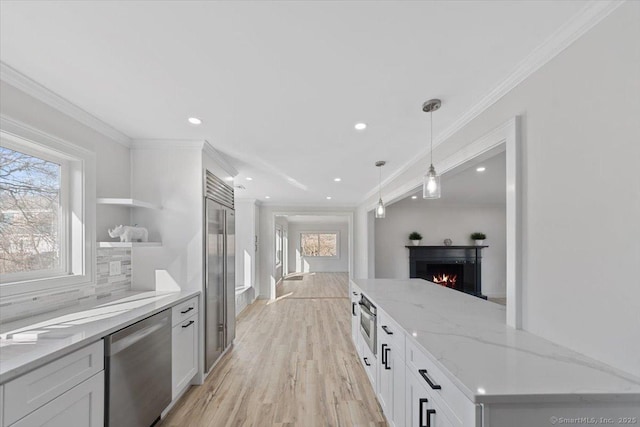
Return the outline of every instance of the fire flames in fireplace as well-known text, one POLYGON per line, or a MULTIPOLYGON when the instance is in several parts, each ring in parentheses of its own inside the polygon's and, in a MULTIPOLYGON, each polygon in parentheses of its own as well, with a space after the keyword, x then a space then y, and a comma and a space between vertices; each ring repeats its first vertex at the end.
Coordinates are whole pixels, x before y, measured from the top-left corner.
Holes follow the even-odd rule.
POLYGON ((447 287, 454 288, 457 280, 457 275, 445 274, 442 274, 438 275, 434 275, 433 278, 433 282, 440 285, 447 287))

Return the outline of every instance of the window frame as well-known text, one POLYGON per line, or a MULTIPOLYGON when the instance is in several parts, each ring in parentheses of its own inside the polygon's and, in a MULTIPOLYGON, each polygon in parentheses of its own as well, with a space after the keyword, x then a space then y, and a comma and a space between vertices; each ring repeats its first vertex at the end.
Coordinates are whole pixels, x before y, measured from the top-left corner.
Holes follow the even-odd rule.
POLYGON ((0 276, 0 292, 3 297, 42 292, 46 290, 93 285, 95 280, 95 154, 87 149, 38 130, 30 126, 0 114, 0 140, 4 147, 59 164, 61 168, 60 197, 60 268, 53 270, 44 270, 4 274, 0 276))
POLYGON ((275 225, 275 257, 274 261, 276 267, 280 267, 283 265, 284 251, 284 244, 283 240, 284 232, 282 225, 275 225))
POLYGON ((302 258, 323 259, 327 260, 330 259, 340 259, 341 254, 340 253, 341 240, 340 231, 336 230, 326 230, 324 231, 299 231, 299 237, 298 242, 300 255, 302 258), (336 235, 336 256, 306 255, 303 254, 302 241, 302 236, 305 234, 318 234, 316 235, 325 234, 332 234, 336 235))

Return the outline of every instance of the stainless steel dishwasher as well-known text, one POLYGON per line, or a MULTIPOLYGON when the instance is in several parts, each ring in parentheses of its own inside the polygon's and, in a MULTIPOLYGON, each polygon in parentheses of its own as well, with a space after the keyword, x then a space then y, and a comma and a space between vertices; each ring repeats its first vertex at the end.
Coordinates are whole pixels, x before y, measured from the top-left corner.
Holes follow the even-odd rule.
POLYGON ((171 375, 171 308, 161 312, 114 333, 105 338, 106 375, 105 412, 105 427, 148 427, 154 424, 171 401, 172 386, 171 375))

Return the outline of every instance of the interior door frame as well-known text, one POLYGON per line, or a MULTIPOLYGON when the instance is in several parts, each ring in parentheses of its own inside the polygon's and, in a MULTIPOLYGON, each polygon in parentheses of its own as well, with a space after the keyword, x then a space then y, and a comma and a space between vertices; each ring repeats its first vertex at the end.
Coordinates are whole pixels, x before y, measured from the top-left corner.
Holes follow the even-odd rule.
POLYGON ((275 265, 275 231, 276 217, 281 216, 293 215, 332 216, 345 216, 348 220, 348 254, 349 278, 353 280, 354 268, 354 218, 355 210, 331 211, 307 210, 299 210, 293 209, 291 210, 273 211, 269 217, 269 226, 273 233, 271 237, 270 242, 266 242, 269 256, 271 269, 269 288, 267 299, 271 300, 275 300, 276 296, 275 265))
MULTIPOLYGON (((462 148, 450 156, 442 160, 435 165, 438 171, 443 174, 469 161, 483 156, 487 158, 504 151, 506 158, 506 268, 506 324, 514 328, 522 330, 522 317, 524 293, 526 288, 524 281, 524 270, 525 248, 523 242, 523 203, 526 191, 523 184, 522 171, 522 143, 520 117, 514 116, 496 128, 462 148)), ((409 180, 404 184, 384 195, 389 205, 404 198, 422 185, 422 176, 417 176, 409 180)), ((370 213, 376 208, 376 204, 373 200, 370 205, 366 206, 368 226, 375 220, 370 213)), ((375 254, 368 251, 368 262, 372 263, 375 259, 375 254)))

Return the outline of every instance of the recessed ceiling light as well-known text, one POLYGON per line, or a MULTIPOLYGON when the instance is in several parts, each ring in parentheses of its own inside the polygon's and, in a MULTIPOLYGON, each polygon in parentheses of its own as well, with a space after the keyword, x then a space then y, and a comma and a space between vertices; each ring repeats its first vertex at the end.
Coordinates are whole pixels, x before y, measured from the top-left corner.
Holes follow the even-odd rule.
POLYGON ((252 181, 254 179, 251 177, 246 177, 247 182, 248 181, 252 181))
POLYGON ((410 198, 415 200, 416 198, 417 200, 417 195, 416 197, 415 195, 410 198))
POLYGON ((486 394, 486 390, 484 388, 480 387, 478 389, 477 387, 477 392, 480 394, 486 394))
POLYGON ((477 170, 475 171, 480 172, 484 172, 486 169, 486 167, 479 167, 475 169, 477 170))
POLYGON ((366 123, 356 123, 354 127, 357 130, 362 130, 366 129, 367 125, 366 123))
POLYGON ((265 199, 269 199, 272 197, 269 196, 265 196, 265 199))
POLYGON ((202 120, 196 117, 189 117, 188 120, 189 123, 193 125, 198 125, 202 124, 202 120))
POLYGON ((333 198, 330 196, 326 196, 327 201, 328 200, 331 200, 333 198))
POLYGON ((337 182, 341 182, 341 178, 337 177, 333 179, 335 180, 333 181, 337 182))

